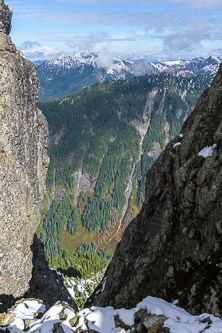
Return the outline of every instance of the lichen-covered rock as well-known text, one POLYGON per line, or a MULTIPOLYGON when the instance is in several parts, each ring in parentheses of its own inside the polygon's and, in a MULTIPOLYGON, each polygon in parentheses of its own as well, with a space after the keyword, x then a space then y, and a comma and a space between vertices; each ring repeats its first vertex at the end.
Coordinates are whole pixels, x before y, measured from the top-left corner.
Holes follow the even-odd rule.
POLYGON ((13 317, 17 316, 15 314, 5 313, 1 313, 0 316, 0 327, 5 327, 9 325, 13 322, 15 318, 13 317))
POLYGON ((148 317, 144 319, 143 324, 146 328, 147 330, 148 328, 148 333, 150 333, 154 331, 155 329, 156 331, 161 328, 162 328, 164 323, 166 320, 166 318, 164 316, 150 315, 148 317))
POLYGON ((47 154, 47 148, 48 126, 44 116, 37 107, 38 94, 40 85, 34 64, 23 57, 21 53, 17 51, 8 34, 10 30, 10 11, 3 1, 1 1, 0 28, 0 139, 0 253, 0 303, 6 306, 8 299, 20 297, 28 290, 32 272, 32 253, 30 247, 33 241, 33 237, 39 223, 41 203, 44 195, 46 174, 49 161, 47 154))
POLYGON ((135 324, 136 332, 143 331, 147 333, 155 333, 159 331, 157 330, 162 330, 163 328, 164 322, 165 322, 167 318, 162 315, 154 315, 149 313, 145 310, 140 310, 135 313, 135 324))
POLYGON ((114 257, 105 274, 106 284, 103 280, 87 303, 87 307, 92 304, 100 306, 109 305, 117 308, 124 307, 129 308, 134 306, 146 296, 149 295, 163 298, 169 301, 179 299, 181 305, 193 313, 201 311, 219 313, 222 309, 222 66, 221 66, 209 89, 204 92, 191 115, 182 127, 181 134, 172 141, 147 173, 146 192, 145 202, 138 216, 130 223, 125 232, 122 241, 118 244, 114 257), (105 289, 101 288, 104 283, 105 289))
POLYGON ((5 4, 4 0, 0 0, 0 32, 5 34, 9 35, 11 30, 11 24, 12 10, 5 4))

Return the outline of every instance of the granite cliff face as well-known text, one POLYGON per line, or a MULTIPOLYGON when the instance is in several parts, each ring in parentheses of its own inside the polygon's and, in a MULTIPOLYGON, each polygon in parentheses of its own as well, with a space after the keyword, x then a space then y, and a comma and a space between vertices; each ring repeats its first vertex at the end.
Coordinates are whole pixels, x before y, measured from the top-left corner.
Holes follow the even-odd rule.
POLYGON ((0 0, 0 9, 1 7, 0 16, 0 31, 1 33, 9 35, 11 30, 11 23, 12 11, 4 2, 4 0, 0 0))
POLYGON ((47 148, 48 126, 44 116, 36 106, 40 84, 36 72, 34 64, 23 57, 21 53, 17 51, 8 34, 11 27, 11 11, 5 3, 1 0, 0 5, 0 126, 0 243, 0 302, 6 302, 7 297, 18 297, 22 295, 28 290, 32 272, 32 253, 30 247, 33 241, 33 237, 40 220, 40 212, 41 204, 45 190, 45 181, 48 164, 47 148))
POLYGON ((138 216, 130 223, 125 232, 122 240, 118 245, 113 259, 109 265, 103 280, 87 303, 101 306, 108 305, 116 307, 131 307, 148 295, 163 298, 169 301, 179 299, 181 305, 192 312, 209 311, 216 313, 222 311, 222 182, 222 64, 210 88, 203 93, 191 115, 184 124, 181 131, 181 135, 176 137, 166 148, 147 174, 145 202, 138 216))

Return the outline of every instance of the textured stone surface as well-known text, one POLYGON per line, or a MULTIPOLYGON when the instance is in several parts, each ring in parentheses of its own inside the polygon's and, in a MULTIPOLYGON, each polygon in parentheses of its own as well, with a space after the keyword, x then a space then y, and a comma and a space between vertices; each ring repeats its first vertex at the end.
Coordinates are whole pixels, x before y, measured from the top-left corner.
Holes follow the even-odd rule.
POLYGON ((1 313, 0 316, 0 327, 4 327, 10 325, 14 320, 16 316, 15 314, 11 314, 7 313, 8 314, 4 313, 1 313))
POLYGON ((202 94, 195 109, 182 127, 183 136, 177 137, 170 143, 147 174, 145 202, 138 216, 130 223, 125 232, 122 240, 118 245, 114 257, 105 273, 106 283, 104 291, 99 293, 104 281, 99 285, 94 294, 87 303, 101 306, 110 305, 116 308, 126 307, 131 308, 148 295, 164 298, 169 301, 179 298, 180 304, 192 312, 206 311, 216 313, 222 311, 222 165, 222 65, 210 88, 202 94), (206 158, 197 155, 203 148, 217 144, 212 155, 206 158))
POLYGON ((48 163, 47 150, 48 125, 40 110, 36 107, 40 85, 37 76, 34 64, 27 60, 16 49, 8 35, 10 29, 8 7, 1 0, 1 7, 0 24, 1 28, 0 37, 0 152, 0 302, 6 303, 8 298, 15 298, 20 296, 28 290, 32 271, 32 253, 30 247, 33 241, 33 237, 40 220, 40 212, 41 204, 45 190, 45 182, 48 163))
POLYGON ((11 24, 12 10, 5 4, 4 0, 0 0, 0 32, 1 32, 5 34, 9 35, 9 34, 11 30, 11 24))

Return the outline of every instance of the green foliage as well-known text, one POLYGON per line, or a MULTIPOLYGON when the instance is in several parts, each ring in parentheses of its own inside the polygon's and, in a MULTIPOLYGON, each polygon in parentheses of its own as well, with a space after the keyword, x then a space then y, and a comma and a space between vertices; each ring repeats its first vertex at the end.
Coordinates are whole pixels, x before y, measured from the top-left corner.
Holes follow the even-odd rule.
POLYGON ((107 221, 112 221, 111 208, 115 207, 120 213, 125 202, 124 195, 127 180, 132 169, 133 163, 137 157, 139 148, 138 146, 139 136, 135 129, 130 126, 125 125, 119 133, 116 139, 110 146, 101 166, 94 192, 94 197, 90 198, 88 204, 82 217, 82 223, 84 227, 87 227, 90 232, 97 231, 104 232, 107 227, 107 221), (110 194, 113 200, 110 200, 109 196, 110 194), (113 191, 109 191, 113 186, 113 191), (127 141, 124 139, 127 138, 127 141))
MULTIPOLYGON (((80 92, 50 103, 39 103, 39 107, 43 112, 49 122, 50 138, 49 152, 50 158, 50 164, 47 177, 47 189, 51 203, 39 234, 45 246, 47 255, 52 259, 56 257, 60 265, 67 259, 62 236, 63 231, 69 232, 71 238, 78 234, 79 240, 78 245, 83 251, 78 255, 84 257, 84 246, 91 240, 85 240, 84 235, 78 233, 79 228, 85 227, 91 236, 99 232, 103 235, 110 231, 121 217, 123 208, 126 201, 125 192, 129 178, 138 156, 141 137, 135 127, 135 122, 142 124, 150 124, 144 139, 142 157, 134 175, 134 188, 138 207, 141 207, 144 198, 145 174, 154 161, 148 154, 157 142, 163 150, 167 138, 178 134, 184 120, 192 110, 201 92, 210 85, 211 77, 176 78, 168 74, 138 77, 128 80, 103 82, 87 88, 80 92), (80 195, 75 206, 74 201, 74 194, 78 190, 75 186, 78 182, 75 178, 76 172, 89 175, 92 190, 80 195), (66 188, 66 192, 61 201, 57 199, 54 193, 62 188, 66 188)), ((87 245, 86 252, 95 255, 94 248, 87 245)), ((47 206, 45 201, 44 214, 46 214, 47 206)))
POLYGON ((61 253, 62 249, 59 243, 59 235, 63 227, 68 223, 68 224, 73 232, 75 228, 75 209, 73 212, 73 195, 68 191, 67 191, 62 201, 60 202, 53 200, 49 211, 45 218, 43 223, 43 227, 47 232, 47 237, 42 231, 40 238, 45 246, 45 251, 47 255, 51 258, 61 253))
POLYGON ((80 246, 79 251, 83 252, 84 253, 90 252, 88 253, 92 254, 96 253, 96 247, 94 243, 86 243, 88 244, 84 244, 81 248, 80 246))
POLYGON ((69 233, 73 236, 74 236, 77 230, 78 220, 79 214, 79 210, 80 209, 76 208, 72 211, 72 213, 69 219, 68 220, 67 225, 67 229, 69 233))
POLYGON ((154 143, 157 142, 159 142, 162 149, 164 149, 166 137, 166 132, 165 134, 164 128, 166 124, 166 119, 162 116, 164 115, 155 114, 151 116, 150 125, 148 129, 147 134, 144 141, 143 146, 144 151, 147 152, 152 151, 154 147, 154 143))
POLYGON ((47 214, 48 210, 48 200, 46 195, 43 200, 42 207, 42 212, 41 213, 42 215, 47 214))
POLYGON ((59 255, 54 257, 53 259, 49 261, 49 265, 64 274, 65 276, 72 277, 72 276, 81 278, 82 279, 89 279, 92 275, 102 271, 107 266, 109 262, 109 258, 105 257, 101 253, 97 252, 90 253, 89 251, 83 250, 85 251, 68 252, 64 252, 59 255))
POLYGON ((141 161, 138 166, 136 172, 136 178, 138 182, 138 185, 136 194, 138 207, 141 207, 143 202, 144 202, 145 197, 145 193, 146 175, 147 171, 148 171, 154 162, 153 158, 147 155, 148 154, 143 154, 141 160, 141 161))

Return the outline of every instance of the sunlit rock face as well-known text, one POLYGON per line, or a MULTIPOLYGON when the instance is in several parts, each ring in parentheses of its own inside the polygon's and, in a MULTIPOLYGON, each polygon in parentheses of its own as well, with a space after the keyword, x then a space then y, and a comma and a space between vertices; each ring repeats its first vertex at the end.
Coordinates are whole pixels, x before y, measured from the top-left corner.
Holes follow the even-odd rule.
POLYGON ((4 2, 4 0, 0 0, 0 32, 5 34, 9 35, 9 34, 11 30, 11 23, 12 11, 4 2))
POLYGON ((222 64, 212 83, 211 87, 203 93, 198 102, 196 107, 181 129, 181 134, 174 139, 160 156, 147 174, 146 193, 145 201, 139 214, 129 225, 124 233, 122 241, 118 244, 114 257, 109 266, 103 280, 87 303, 87 306, 93 303, 100 306, 109 305, 116 307, 132 307, 144 297, 149 295, 163 298, 171 302, 176 299, 187 309, 194 313, 202 311, 220 313, 222 308, 222 146, 222 64))
POLYGON ((4 1, 0 1, 0 129, 0 244, 0 302, 6 302, 7 297, 18 297, 22 295, 28 290, 32 272, 32 253, 30 247, 33 241, 33 237, 39 223, 41 203, 45 192, 45 182, 47 169, 49 161, 47 154, 47 148, 48 126, 44 116, 37 107, 37 102, 40 85, 37 76, 35 66, 18 52, 8 35, 11 28, 11 11, 4 1))

